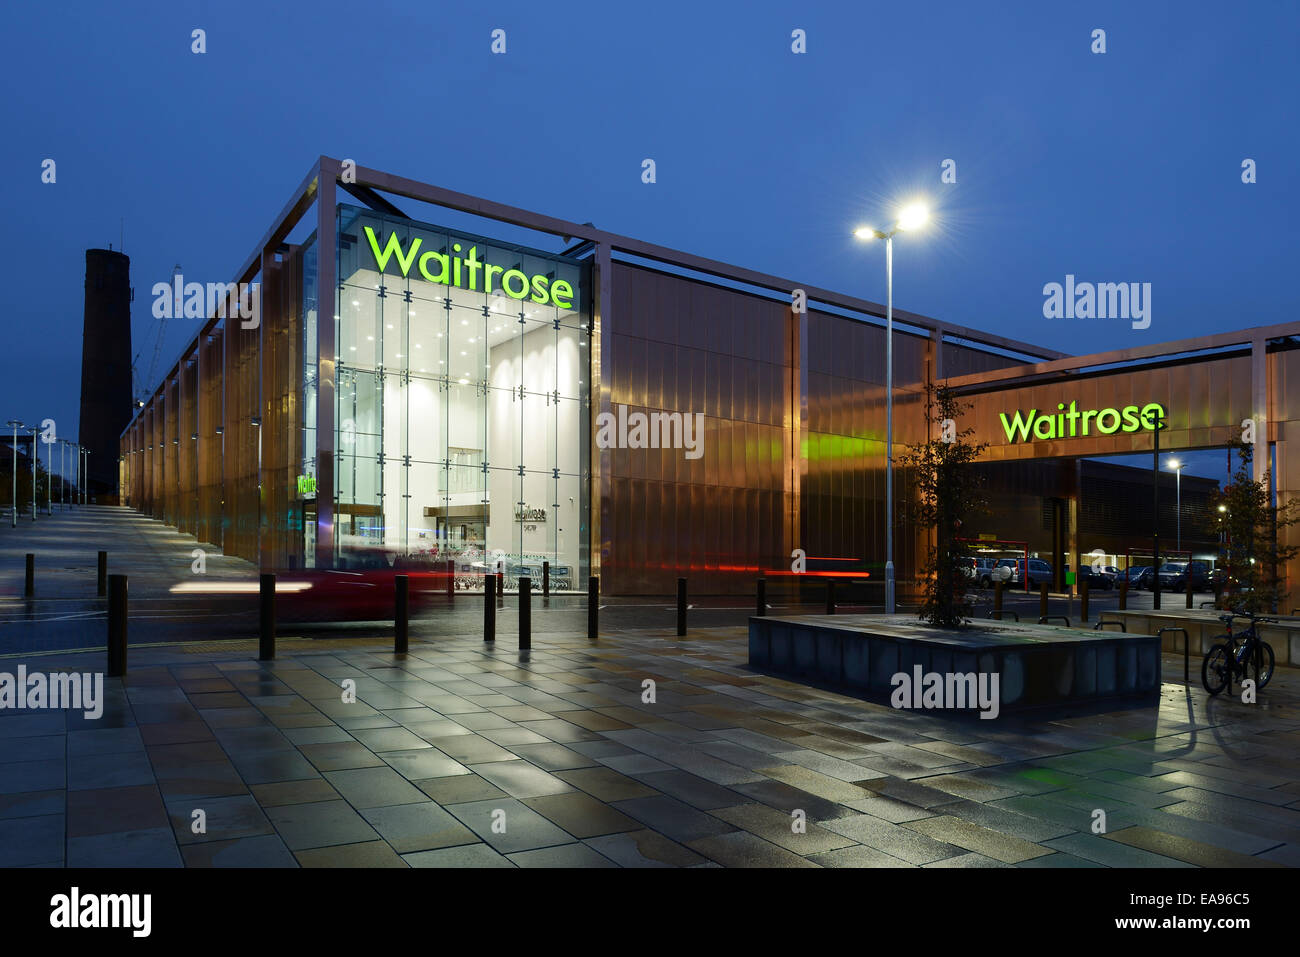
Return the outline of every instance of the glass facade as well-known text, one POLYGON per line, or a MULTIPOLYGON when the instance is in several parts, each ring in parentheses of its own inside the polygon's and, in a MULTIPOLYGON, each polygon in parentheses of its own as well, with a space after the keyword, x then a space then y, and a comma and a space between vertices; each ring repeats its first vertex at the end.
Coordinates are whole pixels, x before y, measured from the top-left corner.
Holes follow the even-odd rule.
MULTIPOLYGON (((393 561, 396 555, 415 562, 455 560, 463 587, 479 587, 485 566, 502 570, 509 588, 521 573, 540 579, 542 561, 551 562, 552 586, 559 589, 585 584, 588 536, 589 346, 589 267, 584 263, 355 207, 340 205, 336 311, 335 508, 337 564, 345 568, 393 561)), ((304 365, 302 490, 306 509, 315 486, 315 367, 309 358, 304 365)), ((316 356, 315 289, 304 288, 304 357, 316 356)), ((306 564, 327 564, 310 542, 303 542, 306 564)), ((306 252, 305 285, 312 283, 314 244, 306 252)))

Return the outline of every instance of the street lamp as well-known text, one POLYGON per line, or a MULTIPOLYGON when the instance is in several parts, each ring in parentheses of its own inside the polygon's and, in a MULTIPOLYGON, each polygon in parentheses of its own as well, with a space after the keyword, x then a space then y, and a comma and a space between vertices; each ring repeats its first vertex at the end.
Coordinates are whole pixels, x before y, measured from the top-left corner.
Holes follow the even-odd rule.
POLYGON ((855 230, 854 236, 861 240, 884 239, 886 243, 887 301, 886 334, 886 512, 885 614, 895 614, 895 572, 893 560, 893 528, 892 409, 893 374, 892 361, 892 302, 893 268, 892 244, 894 235, 901 231, 914 230, 924 225, 929 219, 929 209, 922 203, 914 203, 901 210, 897 223, 889 230, 879 230, 865 225, 855 230))
POLYGON ((11 526, 16 528, 18 507, 17 502, 17 430, 23 426, 21 422, 15 419, 10 419, 7 423, 13 430, 13 444, 12 451, 13 455, 12 472, 12 490, 13 496, 11 526))
POLYGON ((1181 471, 1186 464, 1177 459, 1171 459, 1167 461, 1167 466, 1176 470, 1176 528, 1177 532, 1176 549, 1181 552, 1181 471))
POLYGON ((31 483, 32 505, 32 521, 35 522, 37 515, 37 501, 36 496, 37 492, 36 471, 37 437, 40 430, 38 426, 31 426, 30 430, 32 434, 31 447, 31 483))

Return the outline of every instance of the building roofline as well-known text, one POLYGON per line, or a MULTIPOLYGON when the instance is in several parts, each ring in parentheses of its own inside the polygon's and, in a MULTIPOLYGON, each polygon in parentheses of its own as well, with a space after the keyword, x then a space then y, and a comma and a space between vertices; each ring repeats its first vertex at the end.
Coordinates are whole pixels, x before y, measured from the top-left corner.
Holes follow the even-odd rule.
MULTIPOLYGON (((809 300, 883 319, 887 310, 881 304, 599 229, 589 224, 581 224, 356 165, 349 191, 359 198, 376 190, 552 235, 587 240, 624 253, 789 295, 796 287, 804 290, 809 300)), ((322 175, 341 183, 343 163, 322 154, 300 183, 235 276, 234 283, 247 283, 260 271, 263 252, 282 243, 318 195, 322 175)), ((1068 361, 1067 354, 895 308, 892 315, 901 323, 999 349, 1053 361, 1068 361)), ((216 315, 208 317, 153 389, 145 403, 153 402, 220 320, 216 315)), ((143 407, 137 406, 123 432, 133 428, 143 407)))

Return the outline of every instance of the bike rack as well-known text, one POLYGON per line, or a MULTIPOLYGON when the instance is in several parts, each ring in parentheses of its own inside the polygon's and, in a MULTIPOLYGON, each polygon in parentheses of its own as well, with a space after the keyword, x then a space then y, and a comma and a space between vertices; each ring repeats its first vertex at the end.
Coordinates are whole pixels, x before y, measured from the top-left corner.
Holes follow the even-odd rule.
POLYGON ((993 610, 988 613, 987 618, 992 619, 997 616, 997 620, 1002 620, 1000 616, 1009 614, 1013 616, 1016 622, 1020 621, 1018 613, 1010 610, 993 610))
POLYGON ((1062 620, 1066 627, 1070 627, 1070 622, 1068 617, 1064 616, 1052 616, 1041 616, 1038 621, 1039 624, 1048 624, 1051 620, 1058 619, 1062 620))
MULTIPOLYGON (((1158 630, 1157 637, 1162 640, 1163 634, 1167 632, 1181 632, 1184 636, 1184 658, 1185 684, 1190 686, 1190 637, 1186 629, 1178 627, 1165 627, 1158 630)), ((1228 680, 1231 682, 1231 675, 1228 680)))
POLYGON ((1120 627, 1121 631, 1127 633, 1126 623, 1121 620, 1099 620, 1094 626, 1093 630, 1103 630, 1104 626, 1116 625, 1120 627))

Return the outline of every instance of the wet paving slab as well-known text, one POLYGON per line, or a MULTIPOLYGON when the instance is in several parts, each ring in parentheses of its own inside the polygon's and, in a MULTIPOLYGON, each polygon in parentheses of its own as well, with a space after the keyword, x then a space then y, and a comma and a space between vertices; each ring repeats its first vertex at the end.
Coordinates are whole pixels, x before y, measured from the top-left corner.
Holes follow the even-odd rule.
MULTIPOLYGON (((94 721, 75 711, 0 710, 0 866, 41 866, 828 867, 1189 867, 1294 866, 1300 861, 1300 780, 1293 749, 1300 740, 1300 673, 1281 668, 1254 705, 1181 685, 1181 656, 1165 656, 1160 699, 1150 705, 1059 717, 1007 714, 991 721, 902 710, 750 670, 743 627, 696 628, 681 640, 668 629, 607 630, 598 641, 557 634, 535 635, 531 652, 469 636, 412 641, 408 655, 396 656, 382 629, 363 639, 281 639, 275 661, 259 662, 255 642, 230 641, 139 647, 126 680, 106 680, 104 717, 94 721)), ((88 671, 103 668, 102 652, 0 656, 0 670, 88 671)))

